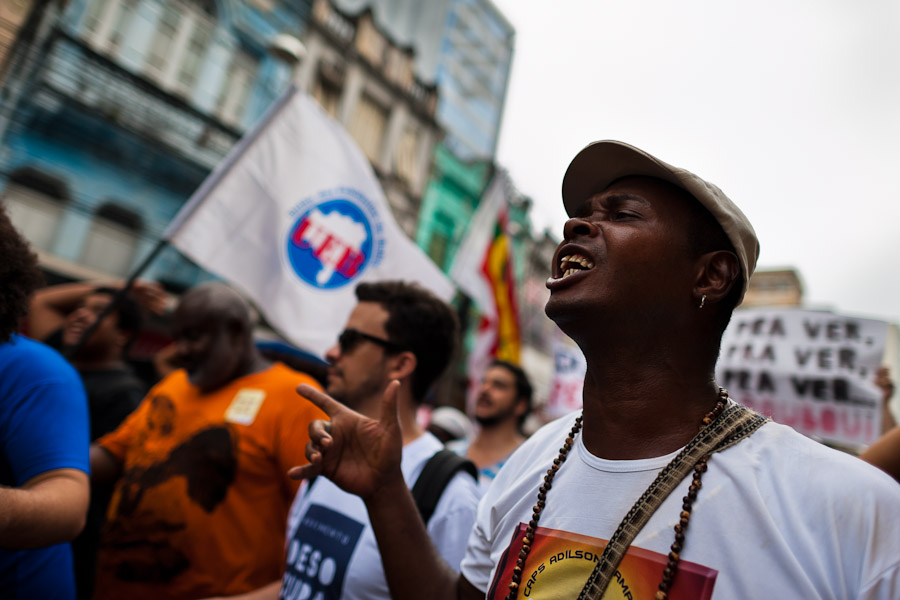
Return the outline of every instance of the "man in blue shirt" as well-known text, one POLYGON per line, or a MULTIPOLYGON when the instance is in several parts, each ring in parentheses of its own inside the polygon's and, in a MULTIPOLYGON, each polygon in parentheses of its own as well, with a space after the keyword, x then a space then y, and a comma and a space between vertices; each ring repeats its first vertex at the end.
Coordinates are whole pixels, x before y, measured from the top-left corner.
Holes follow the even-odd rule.
POLYGON ((71 551, 67 542, 76 536, 83 526, 88 503, 88 416, 84 391, 77 373, 59 354, 42 344, 15 334, 18 323, 27 309, 28 296, 40 282, 36 257, 0 207, 0 322, 0 598, 74 598, 74 588, 71 551))

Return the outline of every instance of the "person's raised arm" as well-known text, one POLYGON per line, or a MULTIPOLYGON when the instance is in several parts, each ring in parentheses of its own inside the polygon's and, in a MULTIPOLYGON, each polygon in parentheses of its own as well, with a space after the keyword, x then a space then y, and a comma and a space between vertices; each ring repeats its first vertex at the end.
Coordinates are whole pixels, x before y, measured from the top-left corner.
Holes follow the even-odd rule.
MULTIPOLYGON (((99 287, 118 289, 123 287, 124 281, 108 281, 78 282, 50 286, 37 290, 31 298, 26 323, 28 335, 34 339, 43 340, 63 326, 67 316, 76 309, 86 296, 99 287)), ((161 286, 156 282, 144 280, 136 280, 130 292, 131 296, 143 307, 149 311, 158 314, 162 313, 165 307, 166 296, 161 286)))
POLYGON ((0 487, 0 547, 11 549, 32 549, 69 541, 76 537, 84 526, 89 498, 89 486, 87 474, 77 469, 66 468, 48 471, 31 478, 18 488, 0 487))
POLYGON ((26 318, 26 326, 29 336, 35 339, 44 340, 54 332, 63 326, 67 315, 77 308, 79 304, 90 291, 101 285, 110 285, 109 283, 89 282, 76 282, 45 287, 38 290, 31 297, 28 314, 26 318))
POLYGON ((346 407, 324 393, 304 385, 298 386, 298 392, 318 406, 330 417, 331 421, 314 421, 310 426, 310 441, 307 447, 308 465, 293 468, 290 473, 293 478, 325 476, 345 491, 360 496, 365 503, 379 548, 386 577, 393 599, 474 600, 485 596, 445 563, 432 542, 401 472, 402 439, 397 412, 397 391, 400 382, 394 381, 386 388, 378 421, 370 419, 346 407))

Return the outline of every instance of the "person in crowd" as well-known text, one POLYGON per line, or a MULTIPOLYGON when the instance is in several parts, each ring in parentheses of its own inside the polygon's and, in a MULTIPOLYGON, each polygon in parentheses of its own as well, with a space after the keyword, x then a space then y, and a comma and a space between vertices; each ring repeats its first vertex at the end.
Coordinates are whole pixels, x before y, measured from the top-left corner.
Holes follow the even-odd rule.
POLYGON ((900 483, 900 429, 897 425, 890 408, 890 401, 893 395, 895 387, 888 368, 883 366, 878 369, 876 376, 876 384, 882 393, 882 436, 861 453, 860 458, 884 471, 900 483))
MULTIPOLYGON (((457 338, 456 316, 448 305, 420 286, 398 281, 359 284, 355 291, 358 301, 334 347, 325 354, 329 364, 326 390, 347 407, 376 419, 382 406, 381 398, 392 381, 397 399, 396 435, 402 448, 397 476, 407 495, 431 460, 442 448, 441 442, 417 423, 416 411, 434 382, 449 364, 457 338)), ((288 525, 287 557, 284 578, 244 598, 265 598, 338 600, 391 599, 372 525, 362 500, 342 491, 326 478, 318 478, 295 500, 288 525)), ((416 519, 446 565, 458 570, 474 520, 478 498, 475 478, 467 472, 448 472, 449 480, 436 494, 439 498, 430 517, 417 508, 422 520, 411 514, 407 518, 416 519)))
POLYGON ((89 399, 92 441, 113 430, 137 407, 147 390, 128 364, 125 357, 126 349, 140 331, 142 320, 142 306, 158 314, 164 308, 165 294, 156 282, 137 281, 132 292, 120 299, 115 307, 94 330, 86 340, 81 339, 112 301, 122 284, 117 282, 95 284, 87 282, 68 283, 42 288, 33 295, 26 324, 29 334, 68 354, 68 358, 81 376, 89 399))
POLYGON ((881 429, 882 435, 895 428, 897 424, 890 407, 890 402, 893 396, 895 390, 895 386, 891 377, 889 367, 881 365, 876 372, 875 384, 879 389, 882 395, 881 410, 881 429))
POLYGON ((244 593, 279 577, 283 563, 284 523, 299 483, 287 478, 285 469, 303 458, 309 422, 325 415, 294 392, 299 383, 318 387, 312 378, 263 359, 253 343, 249 305, 234 290, 221 283, 208 283, 189 290, 177 306, 173 319, 176 361, 181 367, 152 388, 140 405, 116 430, 100 438, 90 449, 92 477, 99 481, 117 481, 99 551, 95 591, 95 599, 182 599, 244 593))
MULTIPOLYGON (((114 309, 107 314, 87 338, 82 339, 107 309, 123 284, 119 282, 103 283, 75 282, 46 287, 37 290, 31 299, 26 326, 30 333, 66 354, 69 361, 78 371, 87 394, 90 420, 91 442, 114 430, 140 403, 147 391, 147 386, 140 380, 126 360, 126 350, 139 332, 142 324, 142 305, 155 312, 162 312, 165 296, 160 286, 154 282, 138 281, 131 292, 118 300, 114 309)), ((91 486, 91 501, 84 530, 73 542, 73 550, 78 599, 89 600, 93 595, 93 583, 100 535, 112 489, 111 485, 94 482, 91 486)))
POLYGON ((51 598, 67 600, 75 597, 72 557, 68 542, 82 530, 88 505, 88 413, 84 390, 75 371, 57 352, 46 346, 16 333, 28 307, 29 295, 42 283, 36 256, 11 222, 4 208, 0 206, 0 364, 0 598, 51 598))
POLYGON ((579 345, 587 360, 582 410, 540 428, 511 456, 483 498, 459 575, 442 562, 414 513, 413 502, 401 479, 396 387, 390 385, 375 420, 321 393, 301 387, 332 419, 312 424, 307 465, 291 470, 294 477, 323 476, 362 499, 371 518, 393 599, 601 598, 605 593, 634 598, 738 599, 776 597, 885 599, 896 597, 900 584, 900 489, 887 475, 851 456, 826 447, 733 402, 715 383, 714 370, 722 333, 743 296, 758 256, 758 240, 747 218, 718 187, 625 143, 605 141, 591 144, 575 156, 563 180, 563 200, 569 217, 551 267, 546 313, 579 345))
POLYGON ((479 480, 482 491, 486 490, 510 455, 526 438, 522 431, 522 426, 531 410, 533 393, 532 386, 525 372, 521 367, 503 360, 493 360, 482 378, 475 406, 474 418, 481 428, 473 438, 452 444, 447 447, 465 456, 475 464, 479 471, 479 480))
POLYGON ((474 428, 470 419, 463 411, 451 406, 440 406, 433 409, 431 412, 427 429, 431 433, 446 445, 451 442, 466 439, 474 433, 474 428))

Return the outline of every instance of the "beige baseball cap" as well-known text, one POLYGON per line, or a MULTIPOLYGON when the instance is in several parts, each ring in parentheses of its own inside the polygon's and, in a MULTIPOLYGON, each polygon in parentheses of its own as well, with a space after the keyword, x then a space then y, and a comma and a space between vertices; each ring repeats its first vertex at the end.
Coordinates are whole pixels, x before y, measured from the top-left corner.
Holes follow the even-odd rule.
POLYGON ((754 230, 746 216, 719 188, 688 171, 668 164, 637 148, 619 141, 605 140, 592 143, 580 151, 570 163, 562 182, 562 195, 567 214, 572 215, 583 202, 593 194, 603 191, 616 180, 630 176, 645 176, 664 180, 686 191, 696 199, 711 213, 721 226, 733 245, 743 270, 743 285, 741 300, 746 292, 759 255, 759 243, 754 230))

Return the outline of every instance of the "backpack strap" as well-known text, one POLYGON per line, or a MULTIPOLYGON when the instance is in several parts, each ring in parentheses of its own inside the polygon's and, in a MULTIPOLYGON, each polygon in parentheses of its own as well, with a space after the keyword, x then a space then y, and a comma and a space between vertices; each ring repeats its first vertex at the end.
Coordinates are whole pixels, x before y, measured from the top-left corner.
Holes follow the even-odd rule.
POLYGON ((417 507, 426 526, 433 514, 437 504, 450 480, 460 471, 466 471, 477 481, 477 470, 474 464, 466 458, 446 449, 442 449, 433 455, 424 466, 411 491, 417 507))

